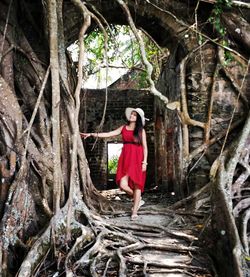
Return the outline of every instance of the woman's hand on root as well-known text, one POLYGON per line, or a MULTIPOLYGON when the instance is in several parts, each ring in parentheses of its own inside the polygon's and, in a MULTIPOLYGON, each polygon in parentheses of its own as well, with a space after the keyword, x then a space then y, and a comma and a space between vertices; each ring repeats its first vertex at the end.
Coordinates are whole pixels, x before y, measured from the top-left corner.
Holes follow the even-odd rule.
POLYGON ((91 136, 93 134, 89 133, 80 133, 80 136, 85 139, 91 136))

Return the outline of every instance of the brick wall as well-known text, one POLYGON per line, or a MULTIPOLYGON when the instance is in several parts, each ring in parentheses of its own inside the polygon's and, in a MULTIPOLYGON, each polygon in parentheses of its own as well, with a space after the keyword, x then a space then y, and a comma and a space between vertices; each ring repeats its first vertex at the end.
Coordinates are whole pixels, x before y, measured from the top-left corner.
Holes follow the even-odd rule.
MULTIPOLYGON (((159 100, 155 100, 155 126, 156 164, 155 170, 157 183, 161 189, 169 191, 174 190, 178 197, 182 198, 205 185, 209 180, 209 173, 212 163, 219 154, 221 150, 224 138, 208 148, 205 153, 201 153, 195 157, 184 173, 183 154, 183 138, 180 118, 175 111, 167 110, 159 100)), ((186 88, 189 114, 192 119, 206 123, 212 90, 214 88, 213 95, 213 103, 210 138, 227 130, 234 108, 236 108, 233 123, 247 113, 248 109, 241 99, 237 103, 237 98, 238 92, 233 88, 232 84, 221 69, 214 77, 214 72, 216 65, 216 50, 213 45, 207 44, 202 50, 202 55, 198 50, 193 57, 187 61, 186 76, 186 88), (212 86, 214 80, 214 87, 212 86)), ((167 61, 159 79, 158 88, 163 94, 167 96, 170 102, 180 100, 180 61, 186 56, 177 47, 167 61)), ((190 153, 204 143, 204 130, 199 127, 189 126, 189 147, 190 153)), ((243 68, 235 61, 229 69, 231 74, 240 86, 245 72, 243 68)), ((244 96, 249 101, 250 96, 249 81, 250 77, 247 77, 243 88, 244 96)), ((237 134, 237 129, 234 134, 229 136, 226 143, 229 144, 231 139, 237 134)))
MULTIPOLYGON (((154 154, 155 150, 154 143, 154 98, 148 91, 130 90, 108 90, 107 110, 103 127, 100 132, 107 132, 113 130, 126 123, 125 115, 124 113, 126 107, 139 107, 143 109, 146 117, 150 119, 150 121, 146 121, 145 131, 146 129, 149 156, 148 154, 148 165, 146 187, 147 188, 153 187, 155 182, 154 177, 154 154)), ((96 143, 93 137, 84 140, 86 154, 91 172, 91 177, 95 186, 99 189, 107 189, 115 186, 112 182, 108 182, 107 159, 108 152, 107 151, 108 146, 107 144, 111 142, 121 142, 121 137, 119 137, 104 139, 98 139, 96 143)), ((79 118, 80 130, 83 132, 96 132, 98 126, 101 121, 105 102, 105 90, 91 90, 83 90, 81 96, 81 109, 79 118)))

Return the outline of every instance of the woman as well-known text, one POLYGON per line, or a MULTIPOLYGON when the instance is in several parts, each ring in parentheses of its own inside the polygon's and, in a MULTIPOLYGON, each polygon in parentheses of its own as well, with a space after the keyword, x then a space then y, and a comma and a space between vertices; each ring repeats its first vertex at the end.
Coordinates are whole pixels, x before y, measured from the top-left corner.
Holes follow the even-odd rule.
POLYGON ((110 132, 96 133, 80 133, 80 135, 86 139, 86 138, 90 136, 104 138, 113 137, 122 134, 123 146, 121 154, 119 158, 116 179, 117 184, 121 187, 119 188, 124 191, 133 198, 133 204, 132 211, 131 220, 136 220, 138 217, 137 213, 140 206, 144 204, 144 202, 141 198, 141 194, 144 190, 145 181, 146 179, 147 159, 148 153, 146 137, 146 133, 143 127, 145 124, 145 120, 147 120, 144 115, 144 111, 139 108, 126 108, 125 113, 128 123, 127 125, 122 125, 117 129, 110 132))

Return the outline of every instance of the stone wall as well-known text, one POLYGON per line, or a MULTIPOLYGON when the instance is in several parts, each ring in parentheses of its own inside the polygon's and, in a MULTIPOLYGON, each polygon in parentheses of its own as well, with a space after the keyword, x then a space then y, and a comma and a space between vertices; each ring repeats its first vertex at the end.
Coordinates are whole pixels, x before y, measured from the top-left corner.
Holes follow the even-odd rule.
MULTIPOLYGON (((195 58, 189 60, 187 65, 186 80, 187 87, 188 111, 192 119, 196 120, 200 122, 206 123, 208 119, 208 113, 213 82, 216 65, 216 50, 212 45, 208 44, 203 48, 203 51, 197 51, 194 55, 195 58)), ((188 169, 188 175, 187 179, 188 183, 185 192, 188 193, 200 188, 209 181, 209 173, 212 162, 207 154, 201 153, 192 162, 188 169)), ((204 129, 194 126, 189 126, 189 149, 190 153, 204 143, 204 129)))
MULTIPOLYGON (((215 46, 211 44, 207 44, 201 51, 197 51, 193 55, 187 62, 186 70, 185 74, 186 78, 186 94, 188 106, 188 111, 190 118, 203 123, 207 126, 209 105, 212 109, 212 114, 209 137, 205 139, 205 128, 194 126, 188 126, 188 138, 189 154, 209 140, 221 134, 226 134, 233 112, 234 114, 232 124, 245 116, 249 108, 243 103, 249 101, 249 77, 247 76, 242 90, 245 94, 237 100, 238 93, 231 82, 226 76, 221 66, 216 75, 215 73, 216 65, 216 50, 215 46)), ((175 191, 178 197, 182 198, 205 185, 209 180, 209 173, 212 163, 218 156, 222 148, 224 141, 224 135, 220 140, 216 140, 210 147, 196 155, 190 164, 186 166, 188 159, 184 160, 183 141, 183 132, 180 117, 174 109, 174 111, 166 109, 158 99, 155 103, 155 120, 156 162, 156 179, 159 187, 165 190, 175 191)), ((171 53, 160 76, 157 89, 167 96, 170 102, 175 101, 181 101, 180 88, 180 62, 186 56, 180 45, 171 53)), ((232 70, 230 73, 238 83, 239 88, 244 77, 245 70, 236 60, 232 62, 232 70)), ((231 132, 226 141, 227 146, 234 136, 231 132)), ((237 128, 234 133, 237 135, 237 128)))
MULTIPOLYGON (((121 90, 113 89, 108 91, 107 113, 102 131, 110 131, 125 123, 124 109, 129 106, 143 108, 150 121, 146 126, 149 150, 149 161, 147 183, 147 188, 157 186, 162 190, 170 192, 174 191, 179 198, 183 198, 204 185, 209 181, 209 172, 214 159, 219 155, 223 143, 223 139, 217 141, 204 152, 199 152, 187 167, 187 161, 184 157, 183 144, 183 131, 180 116, 175 110, 167 110, 160 100, 156 99, 146 91, 132 90, 121 90)), ((237 92, 221 69, 215 75, 216 61, 215 46, 207 44, 201 51, 194 52, 194 58, 188 60, 185 73, 186 79, 186 94, 188 105, 188 112, 191 118, 207 125, 209 105, 212 105, 211 132, 207 140, 227 130, 234 110, 234 122, 243 117, 247 110, 241 98, 237 102, 237 92), (211 104, 211 94, 214 98, 211 104)), ((106 139, 99 139, 91 151, 95 141, 91 138, 84 142, 94 184, 101 190, 115 184, 109 184, 107 173, 107 143, 112 142, 120 142, 122 138, 106 139)), ((160 92, 167 96, 170 102, 175 101, 181 101, 180 90, 180 62, 185 56, 185 52, 179 44, 172 52, 164 66, 157 86, 160 92)), ((97 127, 101 121, 105 100, 105 90, 88 90, 83 92, 81 100, 80 125, 82 131, 89 132, 97 131, 97 127)), ((203 144, 205 140, 205 129, 200 127, 188 126, 189 154, 203 144)), ((244 71, 236 62, 231 73, 238 80, 242 80, 244 71)), ((243 88, 244 96, 248 101, 250 95, 249 90, 249 76, 243 88)), ((228 138, 227 144, 231 142, 228 138)), ((230 134, 230 138, 235 137, 230 134)))
MULTIPOLYGON (((154 186, 155 182, 154 165, 155 161, 154 156, 155 151, 154 140, 154 98, 148 91, 130 90, 115 90, 108 90, 107 110, 103 127, 100 132, 107 132, 113 130, 126 123, 125 115, 124 112, 126 107, 139 107, 143 109, 146 117, 150 119, 150 121, 146 121, 146 125, 145 127, 147 135, 148 151, 148 167, 147 174, 146 189, 154 186)), ((99 190, 117 187, 112 180, 108 180, 107 161, 108 161, 107 156, 108 143, 121 142, 121 137, 119 137, 104 139, 99 139, 95 142, 94 138, 89 138, 84 141, 87 158, 91 172, 91 177, 94 184, 99 190)), ((81 96, 81 102, 80 119, 79 123, 81 132, 96 132, 99 124, 101 121, 105 103, 105 90, 83 90, 81 96)))
MULTIPOLYGON (((175 192, 177 196, 181 194, 180 190, 183 177, 182 176, 182 147, 180 123, 177 113, 169 110, 163 105, 161 101, 157 99, 155 102, 155 142, 157 146, 155 158, 156 162, 155 167, 157 184, 160 190, 168 192, 175 192)), ((179 102, 180 95, 178 87, 179 87, 178 68, 178 57, 182 51, 182 49, 177 47, 168 58, 162 71, 157 86, 158 90, 163 94, 167 96, 170 102, 178 100, 179 102)))
MULTIPOLYGON (((247 107, 241 99, 237 100, 238 93, 233 86, 231 81, 226 77, 225 72, 221 65, 216 75, 215 73, 217 60, 216 59, 216 53, 217 49, 211 44, 207 44, 204 48, 195 55, 195 59, 190 59, 187 70, 187 87, 189 104, 188 109, 192 118, 201 122, 207 123, 208 117, 208 112, 210 105, 212 108, 212 113, 210 129, 210 134, 207 141, 221 134, 226 134, 227 130, 230 126, 232 119, 232 124, 245 116, 247 107)), ((189 167, 188 180, 191 192, 200 188, 209 181, 209 174, 212 163, 219 155, 224 144, 225 136, 221 136, 223 137, 205 151, 197 155, 189 167)), ((190 134, 189 138, 190 142, 190 153, 196 149, 204 143, 206 139, 204 136, 204 129, 197 127, 189 127, 190 134)), ((243 78, 244 70, 236 60, 229 62, 234 65, 231 74, 237 76, 235 80, 239 81, 238 86, 240 87, 240 82, 243 78)), ((226 140, 226 145, 228 145, 237 133, 230 133, 226 140)), ((244 86, 243 91, 245 94, 246 99, 249 92, 244 86)))

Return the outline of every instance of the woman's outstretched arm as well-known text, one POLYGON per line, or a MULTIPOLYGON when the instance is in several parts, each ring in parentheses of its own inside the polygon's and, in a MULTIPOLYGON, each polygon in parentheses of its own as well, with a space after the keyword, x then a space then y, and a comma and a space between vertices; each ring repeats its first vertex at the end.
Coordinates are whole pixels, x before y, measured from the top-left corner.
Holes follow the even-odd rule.
POLYGON ((83 137, 85 139, 91 136, 96 137, 103 138, 107 138, 116 136, 120 135, 122 130, 123 126, 120 126, 120 127, 114 130, 109 132, 93 133, 80 133, 81 137, 83 137))

